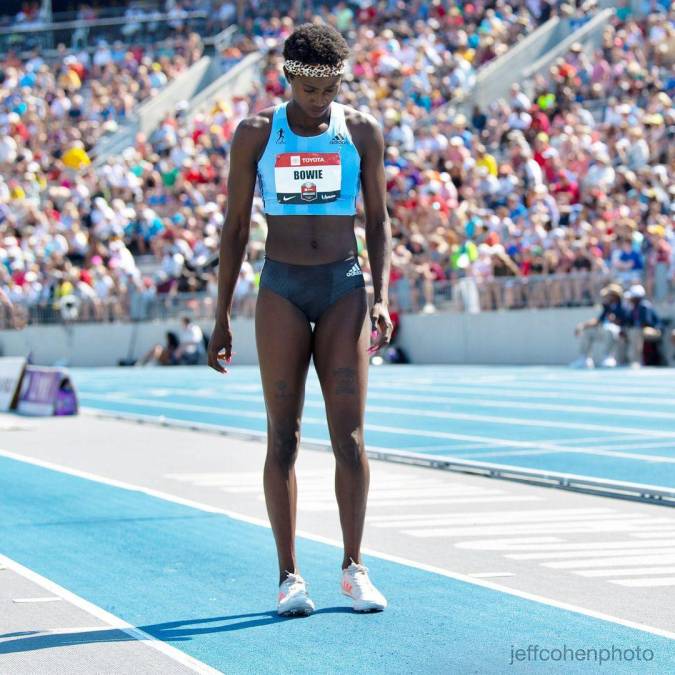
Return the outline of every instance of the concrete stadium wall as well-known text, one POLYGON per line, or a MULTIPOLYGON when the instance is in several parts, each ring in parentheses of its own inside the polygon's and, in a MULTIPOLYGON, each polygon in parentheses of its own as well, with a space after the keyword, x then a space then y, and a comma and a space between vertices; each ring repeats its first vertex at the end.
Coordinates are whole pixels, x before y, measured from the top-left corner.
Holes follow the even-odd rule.
MULTIPOLYGON (((477 314, 441 313, 430 315, 405 315, 401 323, 399 344, 406 352, 413 363, 428 364, 440 363, 454 364, 535 365, 566 365, 578 356, 578 343, 574 335, 575 326, 580 322, 598 315, 599 307, 580 307, 486 312, 477 314)), ((675 305, 657 307, 662 317, 675 317, 675 305)))
MULTIPOLYGON (((156 322, 122 323, 30 326, 21 331, 0 331, 0 349, 3 356, 25 356, 32 351, 34 363, 41 365, 98 366, 115 366, 121 358, 138 358, 148 351, 155 343, 165 343, 165 333, 169 330, 178 331, 180 326, 179 320, 156 322)), ((235 360, 241 364, 257 364, 257 356, 253 321, 249 319, 233 319, 233 325, 235 360)), ((197 321, 206 335, 213 329, 213 321, 197 321)))
POLYGON ((405 315, 401 323, 399 345, 405 350, 412 362, 425 364, 442 363, 466 364, 551 365, 568 363, 576 356, 577 350, 574 329, 577 323, 594 315, 596 310, 587 308, 500 311, 475 314, 449 313, 405 315))
MULTIPOLYGON (((577 323, 597 315, 598 307, 501 311, 472 314, 445 312, 432 315, 403 315, 398 342, 414 363, 530 365, 560 365, 568 363, 577 356, 577 342, 574 336, 574 328, 577 323)), ((120 359, 141 357, 153 344, 164 343, 165 331, 179 329, 179 320, 161 322, 61 325, 29 327, 21 331, 0 331, 0 354, 7 356, 26 356, 31 350, 35 361, 39 365, 114 366, 120 359)), ((247 365, 258 363, 253 319, 233 319, 233 346, 236 364, 247 365)), ((675 317, 675 305, 659 307, 662 316, 675 317)), ((209 334, 213 327, 212 321, 198 321, 205 333, 209 334)))

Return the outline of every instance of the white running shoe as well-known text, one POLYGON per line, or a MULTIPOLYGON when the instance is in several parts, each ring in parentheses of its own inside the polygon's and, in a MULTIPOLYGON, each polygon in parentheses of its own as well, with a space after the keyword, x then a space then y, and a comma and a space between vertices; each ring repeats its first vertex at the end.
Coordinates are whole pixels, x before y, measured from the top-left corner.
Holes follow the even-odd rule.
POLYGON ((314 611, 315 607, 314 602, 308 597, 308 585, 299 574, 289 573, 288 577, 282 582, 279 588, 277 611, 279 615, 309 615, 314 611))
POLYGON ((614 368, 618 365, 617 364, 616 358, 612 356, 608 356, 600 364, 602 368, 614 368))
POLYGON ((585 369, 589 369, 594 368, 594 360, 590 357, 586 357, 582 356, 570 363, 570 368, 585 369))
POLYGON ((350 566, 342 571, 342 580, 341 584, 342 594, 351 598, 354 611, 360 612, 375 611, 380 611, 386 608, 388 603, 384 596, 374 587, 368 576, 368 567, 356 563, 350 558, 351 562, 350 566))

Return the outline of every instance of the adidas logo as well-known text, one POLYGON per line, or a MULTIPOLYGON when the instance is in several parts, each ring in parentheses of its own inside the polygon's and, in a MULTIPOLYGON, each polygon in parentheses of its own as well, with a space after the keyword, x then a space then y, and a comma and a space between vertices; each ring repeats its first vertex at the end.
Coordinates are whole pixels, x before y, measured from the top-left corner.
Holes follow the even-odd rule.
POLYGON ((347 277, 351 277, 355 276, 362 275, 362 272, 359 266, 358 262, 355 262, 349 271, 347 271, 346 275, 347 277))
POLYGON ((347 137, 340 133, 337 133, 330 142, 330 144, 343 144, 347 142, 347 137))

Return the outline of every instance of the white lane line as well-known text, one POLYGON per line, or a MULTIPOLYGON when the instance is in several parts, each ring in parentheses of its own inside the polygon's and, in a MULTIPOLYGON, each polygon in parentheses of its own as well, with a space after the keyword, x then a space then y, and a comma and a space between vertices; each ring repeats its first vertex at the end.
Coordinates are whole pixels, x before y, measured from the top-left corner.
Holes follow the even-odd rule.
POLYGON ((623 576, 640 576, 662 574, 670 574, 675 573, 675 566, 658 566, 657 565, 644 567, 633 567, 617 569, 586 570, 573 572, 575 575, 592 578, 612 577, 623 576))
MULTIPOLYGON (((551 450, 547 451, 529 452, 521 454, 581 454, 637 460, 649 462, 667 463, 671 463, 675 464, 675 456, 652 455, 644 453, 635 453, 597 449, 596 447, 590 448, 561 448, 554 445, 551 450)), ((467 454, 464 458, 469 460, 473 457, 506 456, 513 454, 520 454, 515 452, 490 452, 486 453, 467 454)), ((675 444, 675 441, 669 441, 668 446, 675 444)))
POLYGON ((453 514, 433 519, 427 519, 420 513, 416 520, 397 520, 389 522, 374 523, 377 527, 386 528, 413 527, 423 529, 434 526, 461 526, 469 524, 473 526, 484 525, 501 525, 533 523, 534 524, 550 524, 551 528, 556 527, 558 523, 605 521, 614 520, 619 521, 626 517, 621 514, 609 514, 602 516, 591 514, 568 515, 562 514, 554 516, 539 514, 535 511, 527 515, 512 515, 507 511, 499 516, 473 517, 465 518, 460 514, 453 514))
MULTIPOLYGON (((370 509, 396 506, 410 507, 445 504, 488 503, 497 503, 543 501, 543 498, 531 496, 516 496, 512 497, 490 497, 475 498, 421 499, 417 498, 413 499, 403 500, 394 499, 388 500, 368 500, 368 508, 370 509)), ((327 499, 323 501, 304 501, 299 504, 298 508, 303 511, 332 511, 338 509, 334 497, 331 499, 327 499)), ((259 500, 264 501, 264 494, 259 500)), ((367 516, 368 520, 371 516, 367 516)))
MULTIPOLYGON (((470 518, 473 523, 474 517, 493 518, 500 519, 505 516, 510 517, 528 517, 534 514, 540 517, 563 515, 569 517, 575 515, 582 515, 603 516, 607 514, 619 514, 616 509, 603 507, 592 507, 590 508, 575 508, 541 509, 534 512, 530 510, 516 510, 505 512, 503 510, 462 512, 461 514, 449 514, 445 512, 422 514, 429 522, 440 519, 444 520, 448 518, 462 522, 470 518)), ((392 514, 378 517, 378 522, 416 520, 420 519, 420 514, 392 514)))
MULTIPOLYGON (((420 538, 483 536, 498 536, 516 534, 545 533, 551 530, 550 524, 544 523, 520 524, 476 527, 431 528, 408 530, 400 530, 405 534, 420 538)), ((625 520, 618 519, 608 520, 574 521, 563 521, 555 524, 555 533, 625 532, 643 527, 654 521, 648 518, 625 520)))
MULTIPOLYGON (((607 443, 607 434, 600 436, 580 437, 576 437, 572 439, 554 439, 550 440, 542 438, 541 443, 555 443, 563 447, 568 446, 573 446, 576 444, 583 444, 590 443, 592 447, 596 447, 592 444, 603 444, 607 443)), ((637 440, 642 441, 644 438, 643 434, 633 434, 631 435, 624 435, 616 438, 615 442, 623 444, 632 444, 633 441, 637 440)))
MULTIPOLYGON (((369 392, 368 400, 374 399, 417 402, 423 404, 427 403, 492 408, 527 410, 536 410, 571 413, 571 412, 588 413, 596 415, 624 417, 628 416, 649 419, 673 420, 673 411, 665 412, 632 408, 625 408, 594 406, 583 406, 572 404, 507 401, 502 399, 486 398, 471 400, 462 397, 434 396, 422 396, 388 391, 384 393, 374 392, 369 392)), ((222 402, 229 401, 238 401, 254 403, 261 406, 263 402, 259 395, 249 395, 226 392, 211 393, 207 396, 200 392, 182 388, 163 389, 160 398, 173 394, 187 398, 212 399, 222 402)), ((323 402, 308 398, 306 405, 313 407, 323 407, 323 402)), ((107 395, 118 397, 121 393, 115 392, 107 395)), ((155 390, 150 389, 146 392, 151 396, 155 390)))
POLYGON ((468 576, 475 578, 482 578, 486 579, 490 578, 507 577, 511 577, 515 576, 515 573, 507 572, 485 572, 481 573, 468 573, 468 576))
MULTIPOLYGON (((452 504, 495 503, 526 502, 539 502, 544 501, 544 497, 521 495, 523 496, 515 496, 473 497, 441 498, 437 499, 432 499, 418 498, 409 500, 410 505, 452 504)), ((398 499, 387 500, 377 500, 371 504, 370 498, 367 505, 388 506, 395 506, 402 503, 398 499)))
MULTIPOLYGON (((140 641, 175 661, 198 673, 206 675, 221 675, 221 671, 215 669, 164 642, 157 639, 147 633, 79 596, 8 557, 0 554, 0 560, 7 567, 16 573, 82 610, 103 621, 111 628, 119 629, 136 640, 140 641)), ((0 451, 1 455, 9 457, 7 451, 0 451)), ((28 463, 45 466, 32 461, 28 463)))
POLYGON ((656 528, 658 529, 648 532, 640 532, 632 533, 629 535, 639 539, 648 539, 654 537, 664 538, 668 539, 675 540, 675 529, 661 528, 656 528))
POLYGON ((458 542, 454 545, 459 548, 466 548, 478 550, 493 550, 498 551, 514 547, 518 547, 530 545, 534 546, 555 545, 564 541, 563 539, 553 536, 541 536, 537 537, 512 537, 483 540, 479 540, 463 542, 458 542))
MULTIPOLYGON (((513 383, 493 384, 486 387, 479 383, 465 382, 461 386, 445 385, 439 385, 437 381, 426 384, 410 384, 401 382, 399 386, 403 387, 405 392, 414 391, 420 391, 426 394, 451 393, 486 395, 512 392, 513 395, 522 395, 528 393, 538 398, 543 397, 560 398, 561 393, 569 398, 576 398, 595 394, 602 396, 614 383, 579 385, 579 383, 559 381, 551 385, 523 381, 519 380, 513 383)), ((627 397, 632 394, 641 394, 652 403, 659 404, 661 394, 666 401, 673 400, 666 397, 672 396, 672 387, 653 385, 645 387, 634 387, 626 385, 618 385, 621 391, 627 397)), ((382 383, 374 382, 369 385, 369 390, 391 390, 397 387, 396 383, 382 383)), ((631 403, 636 399, 630 398, 631 403)))
POLYGON ((13 603, 39 603, 59 601, 63 601, 63 597, 53 596, 49 596, 47 597, 21 598, 13 599, 13 603))
POLYGON ((543 566, 554 569, 561 569, 570 570, 587 568, 624 567, 632 564, 636 565, 655 564, 668 564, 675 563, 675 554, 662 555, 660 553, 656 555, 626 555, 618 557, 605 557, 588 560, 584 559, 570 560, 554 562, 542 563, 543 566))
MULTIPOLYGON (((489 580, 475 579, 468 575, 367 548, 361 548, 364 554, 409 567, 418 569, 486 588, 513 596, 620 625, 675 640, 675 631, 670 631, 593 610, 532 593, 502 586, 489 580)), ((28 456, 0 449, 1 456, 93 481, 133 491, 210 513, 219 513, 234 519, 272 529, 268 521, 187 499, 161 491, 113 479, 28 456)), ((339 550, 343 550, 343 542, 314 534, 303 530, 297 530, 297 535, 307 539, 327 544, 339 550)), ((144 639, 150 638, 153 645, 151 636, 144 635, 144 639)), ((210 668, 208 672, 218 673, 210 668)), ((116 617, 108 616, 120 622, 116 617)), ((166 643, 158 643, 167 647, 166 643)), ((186 656, 181 652, 177 652, 182 656, 186 656)))
POLYGON ((629 556, 639 554, 649 554, 668 555, 675 554, 675 549, 672 543, 670 545, 656 546, 645 546, 638 549, 625 548, 606 550, 578 550, 574 551, 558 552, 518 554, 504 554, 504 557, 514 560, 570 560, 586 558, 597 558, 603 555, 624 555, 629 556))
POLYGON ((477 550, 486 550, 500 552, 520 553, 530 555, 550 555, 543 552, 584 551, 589 550, 600 551, 616 549, 640 549, 650 547, 672 547, 674 543, 658 539, 630 540, 603 542, 553 543, 512 543, 508 540, 495 540, 491 539, 456 543, 456 547, 477 550))
MULTIPOLYGON (((453 413, 442 410, 423 410, 415 408, 401 408, 390 406, 378 406, 368 405, 368 411, 372 413, 377 412, 393 415, 419 418, 424 417, 435 419, 453 420, 496 424, 554 429, 575 429, 616 434, 634 433, 657 438, 675 438, 675 431, 659 431, 652 429, 642 429, 613 425, 591 424, 576 422, 566 422, 555 420, 536 420, 517 417, 499 417, 495 415, 475 415, 468 413, 453 413)), ((173 403, 169 401, 151 401, 140 398, 126 398, 124 403, 154 408, 163 408, 215 413, 219 415, 249 417, 257 419, 267 419, 267 413, 247 410, 228 413, 225 406, 215 406, 193 405, 189 403, 173 403)), ((366 424, 366 429, 376 429, 386 431, 392 428, 396 434, 403 431, 396 427, 366 424)), ((325 417, 303 417, 303 422, 310 424, 325 424, 325 417)), ((305 407, 324 408, 323 403, 306 401, 305 407)), ((88 397, 106 400, 108 394, 88 397)), ((421 435, 429 434, 407 428, 403 429, 421 435)), ((473 435, 470 440, 489 440, 473 435)))
POLYGON ((675 576, 669 577, 647 579, 636 579, 614 580, 609 580, 610 583, 627 587, 640 587, 644 588, 651 587, 656 587, 675 586, 675 576))
POLYGON ((555 404, 528 402, 516 402, 485 398, 474 400, 469 400, 458 397, 417 396, 404 394, 388 393, 383 394, 373 393, 368 396, 369 400, 374 399, 388 399, 392 400, 467 406, 486 408, 493 408, 525 410, 536 410, 571 413, 573 412, 607 416, 610 417, 614 416, 623 417, 628 416, 649 419, 673 420, 673 411, 663 412, 632 408, 625 408, 593 406, 583 406, 567 404, 555 404))
POLYGON ((604 445, 593 446, 593 450, 612 450, 621 449, 622 446, 628 446, 628 449, 636 449, 664 448, 675 449, 675 440, 655 441, 640 442, 621 440, 604 445))
POLYGON ((535 511, 529 516, 510 516, 507 511, 501 518, 493 517, 465 519, 460 516, 450 516, 443 518, 427 520, 420 514, 417 520, 408 521, 400 520, 383 523, 373 523, 376 527, 385 528, 417 528, 419 532, 425 532, 434 527, 459 527, 470 525, 474 527, 485 526, 516 526, 530 524, 539 526, 548 524, 551 529, 557 528, 558 524, 565 524, 563 525, 599 522, 620 522, 625 517, 620 514, 608 514, 602 518, 594 515, 544 516, 538 516, 535 511))

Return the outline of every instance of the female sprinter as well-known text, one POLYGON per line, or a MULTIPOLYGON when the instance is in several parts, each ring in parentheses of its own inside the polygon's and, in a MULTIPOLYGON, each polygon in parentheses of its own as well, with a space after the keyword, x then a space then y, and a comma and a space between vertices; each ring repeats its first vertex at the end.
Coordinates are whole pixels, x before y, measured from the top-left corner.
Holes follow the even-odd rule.
POLYGON ((311 356, 320 381, 336 463, 335 486, 344 541, 341 584, 342 593, 350 597, 355 611, 382 611, 388 602, 370 581, 360 553, 369 484, 369 466, 364 447, 364 423, 369 355, 390 341, 392 327, 388 307, 391 229, 386 210, 383 134, 373 116, 335 102, 350 49, 339 32, 329 26, 304 24, 286 39, 284 71, 293 92, 290 101, 240 121, 231 145, 227 212, 220 243, 219 289, 215 324, 208 350, 208 364, 222 374, 231 358, 232 342, 230 319, 233 291, 247 245, 254 188, 258 177, 268 223, 265 257, 255 315, 256 339, 268 424, 267 456, 264 468, 264 486, 267 508, 277 547, 280 576, 278 614, 309 614, 315 609, 297 564, 294 541, 296 517, 297 487, 294 465, 299 447, 305 383, 311 356), (364 194, 366 239, 374 287, 374 299, 369 322, 367 296, 357 256, 354 219, 359 180, 364 194))

